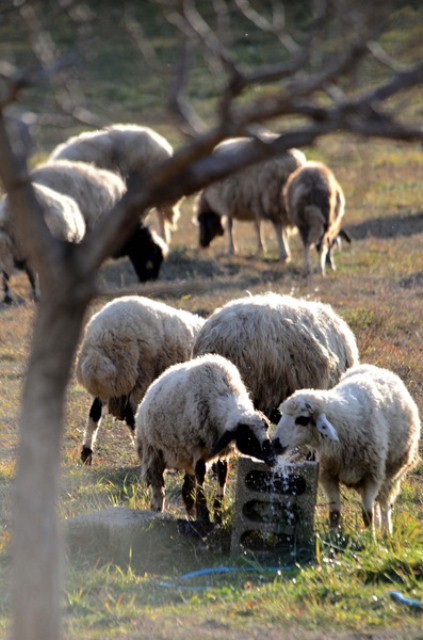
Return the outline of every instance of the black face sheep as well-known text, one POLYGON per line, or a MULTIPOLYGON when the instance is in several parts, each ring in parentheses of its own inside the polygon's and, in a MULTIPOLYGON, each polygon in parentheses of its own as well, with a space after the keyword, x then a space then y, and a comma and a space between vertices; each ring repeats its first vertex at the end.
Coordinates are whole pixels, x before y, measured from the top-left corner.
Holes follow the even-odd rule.
MULTIPOLYGON (((11 215, 8 196, 6 194, 0 202, 0 267, 3 273, 4 303, 12 303, 12 297, 9 285, 10 277, 14 268, 23 269, 26 273, 30 283, 34 300, 38 300, 39 294, 36 273, 16 227, 14 216, 11 215)), ((85 221, 75 200, 72 198, 57 192, 45 186, 33 184, 35 197, 44 214, 45 221, 52 235, 57 239, 69 242, 80 242, 85 234, 85 221)))
MULTIPOLYGON (((201 247, 208 247, 216 235, 223 235, 224 230, 221 221, 222 217, 226 216, 229 240, 229 254, 235 254, 235 246, 232 233, 233 220, 253 222, 257 238, 257 254, 262 254, 264 249, 261 234, 261 221, 271 221, 274 228, 278 245, 280 260, 285 261, 289 259, 288 233, 290 226, 281 193, 282 188, 289 175, 306 161, 304 154, 296 149, 291 149, 277 156, 241 170, 208 186, 200 194, 194 207, 199 227, 199 242, 201 247)), ((224 152, 241 151, 253 142, 248 138, 234 138, 226 141, 217 146, 213 154, 217 155, 224 152)))
POLYGON ((125 420, 132 434, 134 429, 134 413, 149 384, 170 365, 187 360, 191 357, 193 342, 204 321, 200 316, 139 296, 126 296, 111 301, 91 317, 85 329, 77 359, 76 375, 79 382, 93 397, 83 441, 81 456, 83 462, 90 464, 100 422, 103 404, 107 404, 109 412, 118 419, 125 420))
MULTIPOLYGON (((98 168, 85 162, 74 162, 63 160, 56 160, 40 166, 32 171, 31 176, 34 181, 50 187, 73 198, 77 202, 86 222, 87 230, 93 230, 98 225, 104 215, 109 212, 125 193, 126 187, 122 179, 116 174, 110 171, 98 168)), ((128 256, 138 277, 141 282, 157 278, 161 264, 168 254, 168 248, 165 242, 152 231, 140 220, 135 230, 127 239, 119 251, 115 253, 114 258, 128 256)))
MULTIPOLYGON (((91 163, 97 166, 120 174, 125 181, 131 172, 144 173, 153 169, 155 165, 165 161, 173 155, 173 148, 166 139, 151 128, 132 124, 115 124, 100 130, 84 132, 69 139, 54 150, 50 156, 50 160, 64 159, 91 163)), ((166 242, 170 243, 170 230, 175 229, 180 214, 177 202, 172 201, 158 208, 159 230, 162 237, 166 242)))
POLYGON ((323 163, 310 161, 295 170, 288 178, 283 191, 283 197, 291 224, 298 228, 304 248, 304 272, 307 276, 312 270, 312 261, 309 251, 310 247, 314 245, 319 253, 318 271, 325 275, 325 267, 327 262, 331 269, 335 271, 335 265, 332 254, 332 250, 336 244, 340 233, 349 241, 349 236, 341 231, 344 216, 345 198, 342 189, 331 170, 323 163))
POLYGON ((256 407, 276 422, 275 412, 282 401, 297 389, 307 387, 328 388, 337 383, 342 373, 349 367, 358 363, 358 351, 354 334, 344 320, 328 305, 273 293, 268 293, 233 300, 214 312, 207 320, 197 336, 193 351, 194 355, 217 353, 231 360, 238 368, 256 407))
POLYGON ((311 446, 317 451, 319 462, 319 479, 328 500, 330 527, 339 526, 341 505, 339 487, 340 483, 356 489, 361 495, 364 522, 366 526, 377 524, 380 516, 382 529, 392 533, 391 511, 400 489, 401 483, 407 471, 414 466, 418 458, 418 445, 420 434, 420 421, 417 407, 401 379, 391 371, 370 365, 360 365, 347 371, 336 386, 327 391, 307 389, 297 391, 280 406, 282 416, 274 434, 273 443, 276 452, 282 453, 286 450, 301 445, 311 446))
POLYGON ((165 493, 163 476, 165 469, 183 470, 185 474, 182 491, 183 500, 189 517, 196 514, 198 522, 207 524, 211 522, 203 488, 208 463, 217 460, 219 487, 215 508, 218 521, 227 477, 227 458, 235 446, 240 452, 259 458, 270 464, 274 463, 275 459, 267 433, 268 424, 263 415, 255 410, 237 368, 227 360, 217 355, 206 355, 169 368, 149 387, 136 415, 136 446, 141 463, 141 479, 151 486, 151 505, 153 510, 163 511, 165 493))

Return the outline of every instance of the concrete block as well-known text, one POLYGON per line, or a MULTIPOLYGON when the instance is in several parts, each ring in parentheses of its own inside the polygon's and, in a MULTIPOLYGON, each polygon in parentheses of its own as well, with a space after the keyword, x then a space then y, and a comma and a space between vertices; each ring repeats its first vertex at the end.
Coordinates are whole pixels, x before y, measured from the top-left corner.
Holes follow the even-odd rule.
POLYGON ((247 457, 239 457, 231 539, 231 556, 251 552, 258 558, 277 557, 286 560, 297 560, 309 558, 313 555, 313 543, 314 515, 316 500, 318 476, 318 463, 305 461, 297 463, 292 462, 281 464, 272 469, 265 464, 247 457))

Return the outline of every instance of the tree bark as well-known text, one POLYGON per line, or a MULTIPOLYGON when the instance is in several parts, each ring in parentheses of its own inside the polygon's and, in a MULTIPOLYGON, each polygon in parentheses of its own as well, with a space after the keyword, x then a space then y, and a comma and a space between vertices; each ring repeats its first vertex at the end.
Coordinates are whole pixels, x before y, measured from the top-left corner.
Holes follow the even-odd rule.
POLYGON ((58 640, 61 636, 61 600, 63 593, 63 556, 62 539, 57 516, 57 504, 60 493, 60 469, 66 389, 84 314, 90 298, 88 291, 82 298, 79 292, 72 295, 72 287, 62 284, 60 294, 43 291, 35 323, 32 346, 22 398, 20 426, 20 437, 14 493, 13 534, 12 614, 13 618, 12 640, 58 640))

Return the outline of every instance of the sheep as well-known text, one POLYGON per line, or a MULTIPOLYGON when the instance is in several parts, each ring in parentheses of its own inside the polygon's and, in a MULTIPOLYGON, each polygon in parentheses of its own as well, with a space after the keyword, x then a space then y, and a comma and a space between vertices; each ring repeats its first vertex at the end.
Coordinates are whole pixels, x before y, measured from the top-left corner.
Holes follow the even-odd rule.
MULTIPOLYGON (((73 197, 78 204, 86 222, 87 230, 93 230, 104 215, 112 209, 126 191, 125 183, 118 175, 110 171, 96 167, 84 162, 76 162, 65 160, 56 160, 39 166, 32 171, 31 176, 34 181, 50 187, 73 197)), ((117 258, 127 255, 131 262, 138 277, 141 282, 157 278, 162 263, 168 255, 168 247, 164 240, 147 227, 140 218, 135 229, 122 246, 111 258, 117 258)))
MULTIPOLYGON (((99 130, 84 132, 72 137, 55 148, 50 156, 50 161, 62 159, 87 162, 108 170, 117 172, 126 180, 132 172, 144 173, 153 170, 154 166, 169 159, 173 154, 173 148, 167 140, 154 130, 148 127, 131 124, 114 124, 99 130)), ((180 214, 178 201, 171 201, 157 208, 160 235, 169 245, 171 238, 171 231, 176 229, 177 224, 180 214)))
MULTIPOLYGON (((199 227, 199 243, 201 248, 206 248, 216 236, 225 234, 220 218, 226 216, 229 241, 229 254, 233 255, 236 251, 232 232, 233 220, 254 222, 257 240, 257 255, 261 255, 264 250, 261 234, 261 222, 266 219, 272 223, 276 235, 280 261, 288 261, 290 257, 288 234, 291 227, 288 221, 284 203, 281 197, 281 190, 289 175, 306 161, 305 155, 297 149, 290 149, 280 155, 245 168, 223 179, 211 184, 202 191, 196 201, 194 208, 199 227)), ((227 140, 217 146, 214 153, 242 152, 252 144, 252 139, 240 137, 227 140)))
POLYGON ((268 422, 262 414, 255 410, 239 372, 235 365, 221 356, 208 354, 170 367, 151 384, 137 410, 135 438, 136 448, 141 464, 141 480, 151 487, 151 510, 163 511, 165 491, 163 475, 166 468, 184 471, 182 495, 188 517, 196 516, 198 522, 206 526, 210 524, 210 515, 203 486, 209 462, 216 461, 219 486, 214 506, 215 522, 220 522, 222 506, 228 472, 227 458, 234 453, 234 444, 240 452, 263 460, 270 465, 276 461, 267 432, 268 422))
POLYGON ((305 387, 328 388, 337 383, 342 373, 349 367, 358 363, 359 356, 355 336, 346 322, 329 305, 269 292, 264 294, 249 296, 233 300, 216 310, 206 321, 194 343, 193 354, 217 353, 231 360, 239 369, 256 407, 265 413, 275 423, 279 418, 277 408, 283 400, 297 389, 305 387))
POLYGON ((319 253, 318 271, 324 275, 326 263, 335 271, 335 265, 332 255, 332 249, 336 243, 341 233, 346 240, 351 241, 347 233, 341 230, 344 215, 345 199, 342 189, 331 170, 324 163, 308 161, 297 169, 289 176, 283 189, 283 198, 288 217, 292 225, 298 228, 304 248, 304 274, 309 275, 312 270, 312 262, 309 252, 310 246, 315 245, 319 253))
POLYGON ((132 435, 134 428, 134 413, 149 384, 170 365, 189 359, 191 355, 193 341, 204 321, 199 315, 177 309, 160 302, 134 295, 118 298, 109 302, 93 315, 86 326, 77 357, 76 373, 78 381, 93 397, 82 445, 81 461, 91 465, 94 445, 98 432, 103 404, 107 405, 110 413, 119 419, 125 420, 132 435))
MULTIPOLYGON (((39 299, 39 293, 37 279, 35 271, 16 227, 16 221, 10 210, 9 198, 6 194, 0 203, 0 265, 3 275, 4 298, 2 302, 11 303, 13 299, 10 291, 9 282, 14 267, 24 270, 28 276, 34 301, 39 299)), ((85 234, 85 221, 77 204, 72 198, 57 192, 45 186, 33 184, 36 200, 43 211, 46 223, 52 235, 58 239, 69 242, 80 242, 85 234)))
POLYGON ((314 447, 318 451, 319 465, 319 480, 328 499, 330 527, 339 527, 341 507, 339 483, 352 487, 361 494, 363 519, 365 526, 380 525, 385 532, 392 533, 391 511, 406 473, 417 463, 420 432, 420 421, 417 407, 402 380, 393 372, 373 365, 363 364, 352 368, 345 372, 336 386, 328 390, 303 389, 297 391, 280 405, 282 416, 274 433, 273 442, 275 453, 282 454, 286 449, 304 444, 314 447))
POLYGON ((98 168, 84 162, 73 162, 65 160, 59 160, 38 165, 30 174, 32 181, 41 184, 73 198, 77 203, 86 222, 87 230, 92 230, 104 214, 110 211, 122 197, 126 190, 125 183, 118 175, 106 170, 98 168))

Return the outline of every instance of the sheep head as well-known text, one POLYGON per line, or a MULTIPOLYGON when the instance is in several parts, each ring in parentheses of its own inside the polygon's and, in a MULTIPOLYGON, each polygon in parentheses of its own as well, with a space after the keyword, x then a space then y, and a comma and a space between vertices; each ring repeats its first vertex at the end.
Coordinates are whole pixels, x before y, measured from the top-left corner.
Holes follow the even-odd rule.
POLYGON ((278 455, 283 454, 286 450, 301 446, 307 445, 319 450, 323 438, 328 439, 332 441, 339 442, 337 431, 327 418, 325 414, 322 402, 317 398, 313 398, 308 395, 301 395, 295 394, 280 405, 279 410, 282 414, 275 431, 272 443, 274 450, 278 455))
POLYGON ((197 218, 199 226, 199 244, 201 248, 205 248, 209 247, 213 239, 217 236, 224 236, 224 229, 219 215, 212 211, 208 211, 206 212, 202 212, 198 214, 197 218))
POLYGON ((268 465, 273 466, 276 462, 276 457, 273 450, 272 444, 267 434, 267 429, 268 425, 266 420, 261 419, 252 424, 240 422, 233 428, 226 429, 221 436, 217 439, 212 448, 209 455, 210 458, 218 455, 234 441, 236 447, 240 452, 264 461, 268 465))

